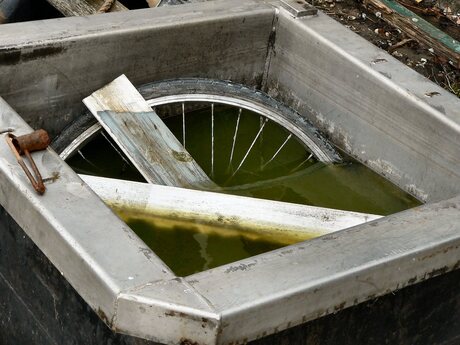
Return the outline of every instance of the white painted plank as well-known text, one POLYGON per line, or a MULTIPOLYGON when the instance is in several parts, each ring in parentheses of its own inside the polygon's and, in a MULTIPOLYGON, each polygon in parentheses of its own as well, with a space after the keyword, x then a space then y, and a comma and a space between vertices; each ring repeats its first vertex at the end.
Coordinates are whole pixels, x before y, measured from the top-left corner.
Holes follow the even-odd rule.
MULTIPOLYGON (((104 0, 47 0, 48 2, 65 16, 83 16, 87 15, 96 14, 97 12, 104 2, 104 0)), ((123 5, 120 2, 116 1, 111 8, 110 12, 123 11, 129 10, 123 5)))
POLYGON ((224 226, 240 230, 263 232, 272 236, 297 236, 299 240, 315 237, 381 218, 379 215, 368 214, 303 205, 208 192, 119 180, 83 175, 79 176, 108 204, 117 209, 122 210, 126 208, 141 214, 189 222, 207 224, 214 226, 224 226))
POLYGON ((145 178, 150 183, 189 188, 208 189, 216 189, 217 187, 209 178, 144 99, 126 77, 122 75, 109 84, 83 100, 85 104, 107 132, 113 139, 145 178))

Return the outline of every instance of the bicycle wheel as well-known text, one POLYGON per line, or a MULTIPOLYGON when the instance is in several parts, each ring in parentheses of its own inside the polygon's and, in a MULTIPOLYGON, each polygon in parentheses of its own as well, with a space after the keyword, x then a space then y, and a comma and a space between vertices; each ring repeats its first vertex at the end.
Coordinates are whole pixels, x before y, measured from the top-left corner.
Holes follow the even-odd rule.
MULTIPOLYGON (((288 174, 308 165, 320 162, 328 164, 341 161, 340 156, 333 147, 306 118, 260 91, 251 89, 239 84, 223 81, 190 78, 160 81, 140 86, 139 91, 151 107, 164 117, 166 123, 195 159, 215 182, 221 185, 247 184, 269 178, 277 178, 288 174), (290 148, 290 152, 296 152, 295 159, 282 159, 283 153, 290 148), (266 171, 273 165, 277 166, 276 172, 263 177, 260 171, 266 171), (193 141, 194 135, 196 144, 201 150, 193 150, 193 141), (219 125, 228 127, 226 131, 219 131, 219 125), (285 168, 281 169, 281 164, 275 165, 276 161, 282 161, 285 168), (208 149, 203 148, 203 142, 208 143, 208 149), (203 154, 205 150, 210 150, 209 154, 203 154), (180 121, 168 121, 175 118, 180 121), (227 144, 218 146, 223 142, 227 144)), ((103 135, 102 141, 107 141, 112 149, 122 158, 123 166, 129 162, 103 132, 100 125, 91 114, 86 113, 64 130, 54 141, 52 145, 65 161, 77 153, 87 162, 81 151, 89 142, 94 142, 97 137, 103 135)))

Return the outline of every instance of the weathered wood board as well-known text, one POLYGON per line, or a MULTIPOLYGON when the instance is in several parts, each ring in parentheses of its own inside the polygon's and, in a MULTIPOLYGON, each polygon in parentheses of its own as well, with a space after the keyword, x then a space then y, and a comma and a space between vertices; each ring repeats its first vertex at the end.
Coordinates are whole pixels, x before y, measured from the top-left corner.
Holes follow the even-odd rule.
MULTIPOLYGON (((87 15, 96 14, 99 9, 103 4, 105 0, 46 0, 65 16, 82 16, 87 15)), ((129 9, 120 3, 121 2, 116 1, 111 8, 110 12, 122 11, 126 11, 129 9)))
POLYGON ((262 233, 275 239, 279 236, 292 238, 299 241, 315 237, 381 218, 383 216, 347 211, 303 205, 224 194, 154 185, 136 182, 83 175, 79 176, 107 203, 113 207, 121 210, 130 209, 140 214, 162 218, 173 218, 177 221, 224 227, 231 229, 262 233))
POLYGON ((124 74, 83 100, 86 106, 145 178, 150 183, 188 188, 209 189, 216 189, 217 187, 210 179, 144 99, 130 82, 124 74))

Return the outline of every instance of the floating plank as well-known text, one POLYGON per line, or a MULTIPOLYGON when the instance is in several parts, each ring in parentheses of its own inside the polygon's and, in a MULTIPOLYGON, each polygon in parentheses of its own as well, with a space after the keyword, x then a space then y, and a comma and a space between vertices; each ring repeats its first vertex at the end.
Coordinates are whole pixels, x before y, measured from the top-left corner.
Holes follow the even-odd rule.
POLYGON ((148 184, 136 182, 83 175, 79 176, 108 204, 115 209, 122 211, 127 209, 133 211, 137 214, 170 219, 232 229, 262 233, 267 236, 290 238, 299 241, 333 232, 380 218, 382 216, 340 210, 317 207, 267 200, 209 192, 148 184))
POLYGON ((129 81, 126 76, 122 75, 109 84, 83 100, 85 104, 102 126, 118 145, 148 182, 153 183, 179 187, 205 189, 216 189, 217 187, 209 178, 168 128, 129 81))
POLYGON ((433 48, 436 55, 444 57, 452 61, 456 68, 460 68, 460 42, 459 42, 420 17, 402 5, 395 1, 391 0, 364 0, 364 5, 374 8, 382 13, 382 19, 391 25, 395 26, 401 30, 410 37, 429 48, 433 48))
MULTIPOLYGON (((83 16, 87 15, 96 14, 103 4, 105 0, 47 0, 48 2, 65 16, 83 16)), ((120 3, 121 2, 116 1, 111 8, 110 12, 122 11, 126 11, 129 9, 120 3)))

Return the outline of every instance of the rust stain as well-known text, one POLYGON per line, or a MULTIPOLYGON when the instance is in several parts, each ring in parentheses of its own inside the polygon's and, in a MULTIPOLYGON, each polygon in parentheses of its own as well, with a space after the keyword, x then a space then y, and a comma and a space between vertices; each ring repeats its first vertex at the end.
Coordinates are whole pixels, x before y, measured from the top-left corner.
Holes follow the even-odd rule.
POLYGON ((48 182, 53 183, 57 181, 60 177, 60 173, 56 171, 55 171, 53 172, 52 172, 51 176, 43 179, 43 182, 48 182))
POLYGON ((453 245, 451 246, 450 246, 434 252, 425 256, 424 256, 418 260, 421 261, 432 258, 440 254, 445 254, 453 250, 455 250, 459 248, 459 246, 457 245, 453 245))
POLYGON ((43 130, 38 130, 29 134, 18 137, 10 133, 6 138, 7 143, 19 164, 28 178, 35 190, 39 195, 43 195, 46 189, 44 185, 42 177, 30 153, 31 152, 46 149, 50 142, 47 132, 43 130), (25 155, 27 158, 34 174, 32 174, 22 158, 21 155, 25 155))
POLYGON ((445 266, 438 269, 432 270, 432 271, 428 273, 428 277, 431 278, 445 273, 449 271, 449 268, 446 266, 445 266))
POLYGON ((417 276, 414 277, 408 280, 408 284, 410 285, 415 283, 417 280, 418 279, 417 276))
POLYGON ((46 149, 50 143, 50 139, 48 134, 45 130, 41 129, 28 134, 20 136, 15 136, 12 141, 18 152, 22 155, 27 151, 32 152, 46 149))
POLYGON ((112 320, 109 320, 107 316, 104 311, 100 308, 98 308, 96 312, 100 319, 107 325, 111 328, 112 326, 112 320))
POLYGON ((343 302, 335 306, 334 307, 334 312, 341 311, 343 308, 344 310, 344 308, 346 304, 346 302, 343 302))

